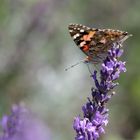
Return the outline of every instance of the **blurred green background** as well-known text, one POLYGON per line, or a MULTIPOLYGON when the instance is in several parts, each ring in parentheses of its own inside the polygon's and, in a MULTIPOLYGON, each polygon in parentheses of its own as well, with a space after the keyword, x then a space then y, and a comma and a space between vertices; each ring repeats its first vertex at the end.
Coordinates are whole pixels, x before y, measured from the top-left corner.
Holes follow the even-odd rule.
POLYGON ((126 61, 127 72, 122 74, 119 81, 120 85, 116 90, 117 93, 108 104, 110 111, 109 123, 106 129, 106 134, 102 136, 101 140, 140 140, 140 42, 139 38, 140 34, 140 0, 68 0, 0 0, 0 114, 1 116, 9 111, 11 105, 15 103, 23 102, 30 108, 40 116, 40 118, 46 122, 51 131, 53 140, 74 140, 75 133, 72 128, 73 118, 81 113, 81 106, 86 102, 86 98, 90 95, 90 91, 93 84, 88 71, 86 65, 82 64, 66 72, 64 69, 68 66, 84 58, 85 56, 76 46, 69 34, 67 27, 69 23, 80 23, 91 27, 100 28, 111 28, 126 31, 134 35, 124 43, 124 53, 122 60, 126 61))

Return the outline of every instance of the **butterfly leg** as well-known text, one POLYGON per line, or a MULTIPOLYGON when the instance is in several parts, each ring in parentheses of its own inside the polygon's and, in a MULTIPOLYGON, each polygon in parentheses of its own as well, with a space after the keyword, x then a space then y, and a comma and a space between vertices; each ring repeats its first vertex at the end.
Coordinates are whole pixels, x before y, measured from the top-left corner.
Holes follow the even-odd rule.
POLYGON ((93 75, 90 69, 89 64, 90 63, 86 63, 88 70, 91 75, 89 76, 92 76, 93 75))

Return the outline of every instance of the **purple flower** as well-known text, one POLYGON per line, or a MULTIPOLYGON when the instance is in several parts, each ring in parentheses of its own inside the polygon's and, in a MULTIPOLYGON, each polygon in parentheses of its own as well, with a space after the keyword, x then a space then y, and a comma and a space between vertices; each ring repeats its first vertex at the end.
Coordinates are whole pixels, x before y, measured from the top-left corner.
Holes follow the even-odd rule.
POLYGON ((126 72, 125 63, 125 62, 120 61, 119 58, 123 53, 123 50, 121 49, 119 44, 115 43, 114 43, 112 47, 108 52, 108 54, 106 58, 103 62, 101 66, 100 75, 100 79, 97 78, 97 71, 94 71, 93 75, 92 76, 93 79, 95 84, 95 88, 92 88, 91 92, 92 98, 93 99, 88 98, 88 100, 86 104, 82 107, 83 114, 83 118, 82 118, 79 116, 74 119, 73 127, 76 132, 76 136, 75 139, 78 140, 97 140, 103 132, 104 133, 105 133, 104 126, 106 126, 108 123, 108 114, 109 110, 106 108, 106 104, 115 93, 115 92, 111 90, 119 84, 116 82, 115 82, 119 77, 121 72, 126 72), (110 90, 112 92, 109 94, 110 90))
POLYGON ((26 108, 23 106, 14 105, 12 108, 11 113, 12 114, 3 116, 1 123, 3 131, 3 135, 0 138, 0 140, 36 140, 34 139, 41 140, 50 140, 50 134, 48 128, 38 119, 26 108))

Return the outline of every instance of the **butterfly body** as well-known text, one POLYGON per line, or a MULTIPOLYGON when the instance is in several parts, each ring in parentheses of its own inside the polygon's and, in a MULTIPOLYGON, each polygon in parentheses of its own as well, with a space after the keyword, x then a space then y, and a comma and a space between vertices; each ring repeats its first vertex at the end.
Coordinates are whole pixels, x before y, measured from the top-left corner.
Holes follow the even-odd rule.
POLYGON ((108 50, 110 49, 114 42, 115 43, 120 43, 120 44, 130 36, 127 32, 119 31, 120 30, 106 29, 102 29, 92 28, 79 24, 71 24, 68 26, 70 34, 76 44, 87 56, 87 57, 85 60, 85 62, 90 62, 95 64, 102 62, 107 55, 108 50))

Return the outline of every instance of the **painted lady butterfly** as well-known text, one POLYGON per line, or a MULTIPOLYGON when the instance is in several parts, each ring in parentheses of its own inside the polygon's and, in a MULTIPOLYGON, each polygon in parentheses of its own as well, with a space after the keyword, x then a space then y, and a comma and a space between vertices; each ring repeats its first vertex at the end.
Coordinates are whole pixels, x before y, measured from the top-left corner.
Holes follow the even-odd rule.
MULTIPOLYGON (((133 36, 126 32, 117 30, 109 29, 102 29, 92 28, 79 24, 71 24, 68 26, 70 34, 76 44, 87 56, 87 57, 83 62, 91 63, 96 64, 97 64, 103 61, 107 55, 108 50, 110 49, 113 44, 113 43, 117 43, 121 45, 128 37, 133 36)), ((72 67, 80 63, 77 63, 77 64, 70 66, 72 67)))

